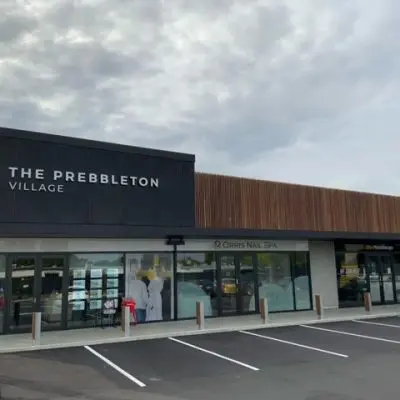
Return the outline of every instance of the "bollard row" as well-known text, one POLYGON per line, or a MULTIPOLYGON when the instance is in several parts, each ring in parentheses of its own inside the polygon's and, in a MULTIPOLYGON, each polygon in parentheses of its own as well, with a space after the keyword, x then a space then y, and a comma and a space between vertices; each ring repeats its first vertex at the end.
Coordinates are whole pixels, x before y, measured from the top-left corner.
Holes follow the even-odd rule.
MULTIPOLYGON (((42 312, 34 312, 32 316, 32 335, 33 345, 40 345, 41 335, 41 328, 42 312)), ((129 337, 131 334, 131 329, 132 315, 129 306, 125 306, 121 316, 121 327, 125 337, 129 337)), ((205 322, 204 305, 203 301, 198 301, 196 304, 196 323, 199 330, 203 330, 205 327, 205 322)), ((263 324, 267 323, 269 319, 268 303, 267 298, 261 298, 259 302, 260 315, 263 324)), ((314 294, 314 304, 316 313, 318 318, 321 319, 324 317, 324 309, 322 297, 320 294, 314 294)), ((364 304, 364 308, 366 312, 372 312, 372 307, 371 294, 368 292, 364 292, 363 296, 364 304)))

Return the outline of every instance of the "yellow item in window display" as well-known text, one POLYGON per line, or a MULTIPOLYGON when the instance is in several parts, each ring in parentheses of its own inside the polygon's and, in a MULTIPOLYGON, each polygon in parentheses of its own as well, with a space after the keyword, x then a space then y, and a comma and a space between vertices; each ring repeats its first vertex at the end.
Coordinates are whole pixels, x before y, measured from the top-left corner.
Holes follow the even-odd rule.
POLYGON ((155 271, 153 270, 149 270, 147 274, 148 279, 151 281, 156 279, 157 277, 157 275, 155 271))

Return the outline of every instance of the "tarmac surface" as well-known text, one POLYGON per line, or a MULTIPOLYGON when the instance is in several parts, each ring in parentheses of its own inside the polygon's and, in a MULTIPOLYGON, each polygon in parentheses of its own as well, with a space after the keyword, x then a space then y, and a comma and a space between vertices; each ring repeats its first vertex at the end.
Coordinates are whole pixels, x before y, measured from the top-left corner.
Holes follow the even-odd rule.
POLYGON ((361 321, 326 323, 316 325, 287 327, 181 337, 73 348, 0 355, 0 382, 3 399, 68 400, 82 399, 99 400, 205 400, 262 400, 368 400, 400 398, 400 316, 361 321))

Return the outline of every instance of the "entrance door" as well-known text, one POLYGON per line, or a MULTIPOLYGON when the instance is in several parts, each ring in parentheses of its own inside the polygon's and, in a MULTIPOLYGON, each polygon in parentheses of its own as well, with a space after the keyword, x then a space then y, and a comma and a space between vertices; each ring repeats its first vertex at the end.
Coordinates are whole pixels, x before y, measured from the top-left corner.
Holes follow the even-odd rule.
POLYGON ((40 288, 40 296, 38 297, 39 303, 38 307, 42 313, 42 330, 51 330, 60 329, 66 325, 66 311, 68 300, 68 278, 66 269, 66 258, 62 255, 45 255, 40 257, 40 261, 39 265, 40 273, 39 277, 40 281, 38 285, 40 288))
POLYGON ((66 318, 65 318, 68 287, 65 287, 68 283, 67 279, 64 279, 66 266, 65 257, 61 256, 16 255, 7 257, 9 266, 7 280, 8 284, 6 288, 6 299, 9 299, 8 303, 5 329, 7 333, 28 332, 32 330, 32 317, 34 312, 42 312, 42 330, 59 329, 65 325, 66 318))
POLYGON ((218 262, 221 302, 221 306, 220 315, 234 315, 250 313, 256 311, 257 297, 255 281, 256 277, 254 265, 254 259, 255 255, 251 254, 237 253, 220 253, 217 258, 218 262))
POLYGON ((393 266, 391 254, 383 253, 369 253, 365 255, 365 263, 372 302, 376 304, 396 303, 396 296, 393 266))
POLYGON ((9 270, 10 274, 7 287, 6 299, 8 298, 7 316, 6 319, 7 323, 5 328, 7 332, 11 333, 16 332, 28 332, 32 326, 32 316, 36 309, 36 301, 38 292, 37 265, 37 257, 28 255, 26 256, 13 256, 9 257, 9 264, 11 268, 9 270))

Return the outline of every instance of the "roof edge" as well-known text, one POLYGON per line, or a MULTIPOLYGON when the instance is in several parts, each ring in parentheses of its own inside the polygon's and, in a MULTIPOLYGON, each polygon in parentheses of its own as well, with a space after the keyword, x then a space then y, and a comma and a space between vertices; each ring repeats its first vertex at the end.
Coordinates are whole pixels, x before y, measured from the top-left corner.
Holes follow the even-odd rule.
POLYGON ((5 127, 0 127, 0 137, 18 138, 28 140, 33 140, 54 143, 63 144, 73 146, 90 148, 110 151, 114 151, 161 158, 166 158, 195 163, 195 155, 193 154, 175 152, 163 150, 159 150, 150 148, 145 148, 116 143, 112 143, 84 138, 80 138, 50 133, 46 133, 16 129, 5 127))

